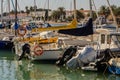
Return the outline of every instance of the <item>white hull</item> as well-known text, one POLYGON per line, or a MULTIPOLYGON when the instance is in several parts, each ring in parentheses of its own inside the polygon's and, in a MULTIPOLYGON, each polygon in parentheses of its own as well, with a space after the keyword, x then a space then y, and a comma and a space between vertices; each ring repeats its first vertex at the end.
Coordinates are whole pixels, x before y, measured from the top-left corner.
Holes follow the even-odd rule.
POLYGON ((55 60, 59 59, 62 55, 63 54, 63 50, 59 49, 55 50, 44 50, 44 51, 41 55, 33 57, 32 60, 55 60))
MULTIPOLYGON (((56 60, 60 58, 62 56, 63 52, 64 49, 58 48, 54 48, 56 49, 52 49, 44 50, 43 48, 43 53, 40 55, 35 55, 35 54, 33 50, 32 48, 30 54, 31 54, 30 59, 33 60, 56 60)), ((15 47, 15 51, 16 55, 21 56, 22 52, 22 48, 23 44, 16 44, 15 47)))

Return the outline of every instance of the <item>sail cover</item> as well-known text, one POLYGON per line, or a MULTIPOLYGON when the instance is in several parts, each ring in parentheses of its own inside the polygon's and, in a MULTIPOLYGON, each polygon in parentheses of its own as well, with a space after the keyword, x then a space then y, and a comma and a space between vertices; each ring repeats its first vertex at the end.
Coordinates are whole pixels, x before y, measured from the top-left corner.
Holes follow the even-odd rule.
POLYGON ((80 28, 67 29, 63 30, 59 30, 58 33, 70 35, 77 36, 85 36, 93 34, 93 25, 92 18, 89 18, 89 19, 85 26, 84 26, 80 28))

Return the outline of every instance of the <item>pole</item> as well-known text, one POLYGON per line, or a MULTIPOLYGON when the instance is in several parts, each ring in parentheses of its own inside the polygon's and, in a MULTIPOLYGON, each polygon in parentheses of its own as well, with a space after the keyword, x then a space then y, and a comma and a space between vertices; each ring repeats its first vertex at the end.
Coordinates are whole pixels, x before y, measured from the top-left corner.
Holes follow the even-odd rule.
POLYGON ((49 22, 49 0, 48 1, 48 19, 47 19, 49 22))
POLYGON ((74 0, 74 19, 76 19, 77 18, 76 13, 76 0, 74 0))
MULTIPOLYGON (((15 0, 15 27, 18 26, 17 21, 18 21, 17 16, 17 0, 15 0)), ((17 30, 15 28, 15 36, 17 36, 17 30)))
POLYGON ((93 6, 94 6, 97 17, 98 18, 99 17, 98 12, 96 6, 94 2, 94 0, 91 2, 93 2, 93 6))
POLYGON ((10 0, 8 0, 8 6, 9 16, 9 20, 10 18, 10 0))
POLYGON ((36 21, 36 6, 37 8, 36 4, 36 0, 34 0, 34 9, 35 19, 36 21))
POLYGON ((90 0, 89 1, 90 6, 89 4, 90 8, 90 17, 93 18, 92 6, 92 1, 90 0))
POLYGON ((1 0, 1 20, 3 26, 3 0, 1 0))
MULTIPOLYGON (((92 6, 92 2, 93 1, 89 0, 90 12, 90 18, 93 18, 92 6)), ((91 42, 93 42, 93 35, 91 35, 91 42)))

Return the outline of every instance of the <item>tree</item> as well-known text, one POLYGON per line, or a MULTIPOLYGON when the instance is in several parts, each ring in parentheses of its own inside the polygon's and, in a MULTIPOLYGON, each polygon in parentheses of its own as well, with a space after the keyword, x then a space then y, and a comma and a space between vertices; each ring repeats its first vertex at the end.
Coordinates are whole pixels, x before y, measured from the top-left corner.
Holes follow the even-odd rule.
POLYGON ((14 14, 14 10, 12 10, 11 9, 10 14, 14 14))
POLYGON ((25 7, 27 15, 27 17, 30 12, 30 9, 29 11, 28 6, 25 7))
POLYGON ((79 9, 82 10, 84 10, 84 8, 79 9))
POLYGON ((119 16, 120 16, 120 8, 119 6, 116 10, 116 14, 114 15, 119 16))
POLYGON ((63 19, 65 19, 66 14, 65 9, 64 7, 59 7, 58 10, 61 22, 63 19))
POLYGON ((100 14, 105 15, 107 7, 104 5, 100 7, 99 15, 100 14))
POLYGON ((103 6, 100 7, 100 11, 98 13, 105 16, 106 19, 110 14, 110 12, 109 7, 103 5, 103 6))
POLYGON ((34 11, 34 7, 30 6, 30 12, 33 11, 34 11))
POLYGON ((84 18, 84 14, 81 12, 77 10, 76 11, 77 18, 78 22, 79 20, 84 18))

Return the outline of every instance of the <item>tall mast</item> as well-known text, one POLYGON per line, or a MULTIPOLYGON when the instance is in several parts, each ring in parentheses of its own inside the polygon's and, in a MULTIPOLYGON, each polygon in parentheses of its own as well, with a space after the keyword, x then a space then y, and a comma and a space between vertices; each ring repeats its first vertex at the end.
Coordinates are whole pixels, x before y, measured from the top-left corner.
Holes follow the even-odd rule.
POLYGON ((97 16, 97 19, 99 17, 98 12, 96 6, 94 2, 94 0, 92 0, 94 8, 95 8, 95 12, 97 16))
POLYGON ((10 18, 10 0, 8 0, 8 6, 9 16, 9 20, 10 18))
POLYGON ((116 26, 116 30, 118 33, 118 27, 116 19, 114 14, 113 13, 112 8, 110 6, 109 0, 107 0, 107 2, 109 6, 110 11, 114 21, 114 23, 116 26))
POLYGON ((49 0, 48 1, 48 19, 46 20, 49 20, 49 0))
POLYGON ((76 19, 77 18, 76 13, 76 0, 74 0, 74 19, 76 19))
POLYGON ((36 4, 36 0, 34 0, 34 9, 35 19, 36 21, 36 6, 37 8, 36 4))
POLYGON ((92 6, 92 2, 93 1, 89 0, 90 12, 90 17, 93 18, 92 6))
POLYGON ((15 23, 17 23, 17 0, 15 0, 15 23))
MULTIPOLYGON (((92 2, 93 1, 89 0, 90 12, 90 18, 93 18, 93 14, 92 7, 92 2)), ((91 42, 93 42, 93 35, 91 35, 91 42)))
POLYGON ((3 24, 3 0, 1 0, 1 21, 3 24))
POLYGON ((17 20, 18 22, 17 15, 17 0, 15 0, 15 34, 17 37, 17 26, 18 28, 17 20))

